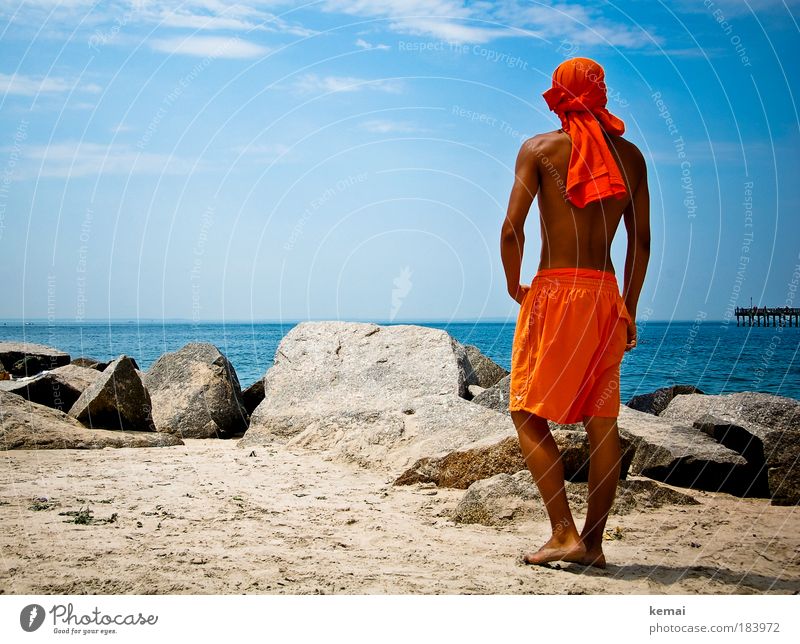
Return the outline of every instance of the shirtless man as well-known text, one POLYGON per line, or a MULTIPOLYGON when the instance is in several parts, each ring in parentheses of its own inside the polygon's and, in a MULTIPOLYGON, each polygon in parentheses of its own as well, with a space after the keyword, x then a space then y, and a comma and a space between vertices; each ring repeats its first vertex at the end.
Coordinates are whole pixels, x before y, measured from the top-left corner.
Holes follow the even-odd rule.
POLYGON ((554 85, 562 93, 560 102, 544 95, 567 128, 535 136, 522 144, 516 163, 515 178, 501 235, 501 252, 510 296, 522 305, 515 332, 510 409, 525 460, 539 489, 551 522, 552 536, 538 551, 524 555, 524 563, 539 564, 560 560, 605 567, 602 540, 607 517, 615 497, 620 471, 620 448, 617 421, 619 406, 619 363, 624 352, 636 346, 636 310, 649 259, 650 236, 648 183, 644 157, 634 144, 608 130, 624 131, 624 124, 607 112, 602 67, 587 58, 566 60, 554 74, 554 85), (578 533, 565 495, 563 463, 546 419, 561 423, 583 422, 590 442, 588 509, 584 529, 578 533), (524 224, 533 200, 538 195, 542 248, 537 274, 530 286, 519 283, 524 241, 524 224), (628 237, 623 294, 619 294, 609 248, 622 218, 628 237), (602 89, 601 107, 575 105, 575 95, 587 99, 586 79, 602 89), (592 170, 589 185, 577 186, 581 169, 592 170), (604 142, 612 156, 598 163, 596 151, 604 142), (617 171, 621 180, 615 188, 607 179, 617 171), (580 159, 572 151, 576 145, 581 145, 580 159), (593 119, 576 124, 574 118, 593 119))

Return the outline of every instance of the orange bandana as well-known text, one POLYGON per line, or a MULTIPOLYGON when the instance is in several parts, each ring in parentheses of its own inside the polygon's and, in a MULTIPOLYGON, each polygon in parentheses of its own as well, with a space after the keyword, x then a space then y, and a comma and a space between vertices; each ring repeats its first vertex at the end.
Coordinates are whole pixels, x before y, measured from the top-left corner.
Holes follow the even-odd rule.
POLYGON ((570 135, 572 147, 568 170, 566 192, 567 198, 575 207, 582 208, 591 202, 608 197, 623 198, 627 193, 624 181, 604 137, 601 128, 610 134, 621 135, 625 128, 624 122, 606 110, 607 99, 603 68, 593 60, 586 58, 572 58, 559 65, 553 73, 553 86, 543 94, 549 108, 559 116, 563 130, 570 135))

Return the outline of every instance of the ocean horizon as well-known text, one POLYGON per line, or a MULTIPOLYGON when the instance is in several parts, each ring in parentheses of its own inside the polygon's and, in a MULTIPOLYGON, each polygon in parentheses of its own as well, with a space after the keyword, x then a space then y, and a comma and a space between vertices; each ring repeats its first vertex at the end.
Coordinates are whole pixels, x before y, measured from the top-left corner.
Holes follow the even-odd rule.
MULTIPOLYGON (((693 385, 710 394, 755 391, 800 399, 800 366, 798 360, 800 329, 796 327, 737 327, 735 320, 639 321, 637 325, 639 339, 637 348, 625 353, 621 367, 620 399, 625 403, 632 396, 675 384, 693 385)), ((87 319, 83 320, 30 318, 24 319, 0 319, 0 340, 33 342, 48 345, 70 353, 72 358, 86 356, 105 361, 124 353, 134 358, 144 371, 164 353, 176 350, 188 342, 211 342, 232 362, 243 389, 262 377, 271 365, 279 342, 290 329, 302 320, 271 321, 151 319, 87 319)), ((486 355, 508 370, 516 320, 401 320, 385 321, 353 318, 346 321, 396 325, 413 324, 445 330, 461 343, 475 345, 486 355)))

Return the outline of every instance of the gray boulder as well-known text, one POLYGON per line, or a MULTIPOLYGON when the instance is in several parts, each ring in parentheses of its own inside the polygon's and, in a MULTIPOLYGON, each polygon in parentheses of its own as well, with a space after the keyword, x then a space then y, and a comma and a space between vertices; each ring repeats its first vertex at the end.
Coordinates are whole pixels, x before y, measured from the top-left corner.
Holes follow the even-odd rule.
POLYGON ((9 373, 15 376, 31 376, 42 371, 52 369, 69 364, 70 360, 69 354, 49 346, 27 342, 16 342, 2 341, 0 345, 0 360, 5 366, 9 373))
POLYGON ((485 391, 486 389, 477 385, 468 385, 468 392, 467 399, 471 400, 485 391))
POLYGON ((242 397, 243 403, 248 414, 252 414, 255 409, 263 400, 265 396, 264 389, 264 383, 263 378, 260 378, 242 392, 242 397))
POLYGON ((158 447, 184 444, 179 438, 154 432, 135 432, 89 429, 70 416, 60 411, 31 402, 15 394, 0 390, 0 450, 23 449, 96 449, 108 447, 158 447))
MULTIPOLYGON (((299 433, 286 441, 286 446, 297 446, 318 451, 327 451, 338 460, 357 464, 365 468, 382 469, 397 473, 406 470, 415 462, 429 455, 440 455, 463 447, 480 439, 497 442, 515 431, 508 417, 473 404, 454 394, 420 396, 409 402, 398 401, 396 408, 349 407, 350 402, 345 399, 341 404, 345 408, 332 409, 311 421, 301 419, 306 425, 299 433)), ((247 433, 241 446, 249 446, 247 433)))
POLYGON ((155 431, 151 410, 151 399, 135 369, 133 362, 125 355, 121 355, 109 364, 87 388, 82 392, 69 411, 69 415, 75 418, 88 427, 115 430, 138 431, 155 431))
POLYGON ((496 411, 506 414, 510 416, 510 413, 508 409, 510 392, 510 375, 508 375, 472 399, 472 402, 496 411))
POLYGON ((629 408, 655 415, 659 415, 676 395, 687 394, 703 394, 704 392, 697 388, 691 385, 675 385, 658 389, 650 393, 634 396, 626 403, 629 408))
POLYGON ((233 366, 217 347, 208 343, 189 343, 177 351, 163 354, 145 373, 144 382, 151 396, 154 422, 158 431, 177 434, 185 438, 220 438, 244 431, 248 423, 248 413, 243 403, 240 385, 233 366))
POLYGON ((464 345, 470 367, 468 368, 467 377, 468 384, 480 386, 485 389, 494 385, 508 374, 509 372, 486 356, 474 345, 464 345))
POLYGON ((464 348, 443 330, 413 325, 380 326, 370 323, 327 322, 303 322, 294 327, 282 340, 276 352, 274 363, 264 377, 264 399, 252 414, 250 426, 240 444, 244 447, 277 442, 330 451, 332 456, 368 467, 387 468, 402 471, 424 456, 446 452, 488 436, 503 437, 515 432, 509 418, 465 400, 469 362, 464 348))
MULTIPOLYGON (((79 357, 72 360, 70 364, 77 366, 94 369, 99 371, 103 371, 108 366, 109 362, 105 361, 101 361, 87 357, 79 357)), ((133 358, 131 358, 132 362, 133 358)))
POLYGON ((76 401, 82 392, 97 379, 100 373, 95 370, 69 364, 49 371, 45 371, 31 377, 5 381, 0 381, 0 389, 17 394, 33 402, 67 412, 76 401))
POLYGON ((721 395, 677 395, 661 414, 662 418, 691 423, 723 445, 742 455, 748 462, 752 470, 749 494, 769 496, 775 505, 797 505, 800 501, 800 402, 794 399, 755 392, 741 392, 721 395))
MULTIPOLYGON (((520 448, 518 437, 515 433, 500 440, 484 439, 442 456, 424 457, 416 462, 395 480, 394 485, 403 485, 433 481, 438 486, 465 489, 478 480, 489 478, 500 473, 513 474, 527 467, 520 448)), ((587 481, 590 451, 588 437, 584 429, 571 429, 551 423, 551 431, 560 451, 566 479, 570 481, 587 481)), ((625 478, 634 455, 633 441, 620 436, 622 452, 621 478, 625 478)))
MULTIPOLYGON (((513 521, 530 519, 543 520, 547 519, 546 509, 534 481, 528 471, 520 471, 514 474, 499 474, 493 477, 475 482, 468 489, 449 517, 457 523, 476 524, 491 526, 502 525, 513 521)), ((668 505, 695 505, 699 503, 692 497, 650 480, 621 480, 618 485, 615 501, 611 509, 611 514, 622 515, 635 511, 644 511, 668 505)), ((588 490, 588 483, 565 482, 565 487, 569 503, 575 513, 585 513, 588 490)))
POLYGON ((630 409, 625 405, 621 405, 618 420, 620 434, 632 440, 635 447, 635 454, 629 471, 634 474, 639 474, 674 485, 712 491, 720 491, 741 495, 748 489, 752 471, 747 462, 741 455, 727 448, 689 424, 630 409))

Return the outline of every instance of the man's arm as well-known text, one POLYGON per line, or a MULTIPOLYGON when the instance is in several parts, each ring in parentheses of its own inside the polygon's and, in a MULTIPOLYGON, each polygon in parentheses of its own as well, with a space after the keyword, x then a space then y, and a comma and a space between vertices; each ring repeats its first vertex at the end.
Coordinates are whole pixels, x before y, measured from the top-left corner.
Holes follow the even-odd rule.
POLYGON ((515 177, 509 200, 507 214, 502 226, 501 235, 501 255, 507 282, 508 293, 517 301, 521 302, 520 287, 520 275, 524 243, 524 223, 539 187, 537 146, 538 142, 535 138, 526 140, 522 145, 516 159, 515 177))
POLYGON ((643 284, 650 256, 650 203, 646 164, 643 157, 639 151, 641 175, 630 202, 623 215, 627 236, 627 251, 625 265, 623 298, 628 311, 635 322, 638 301, 643 284))

